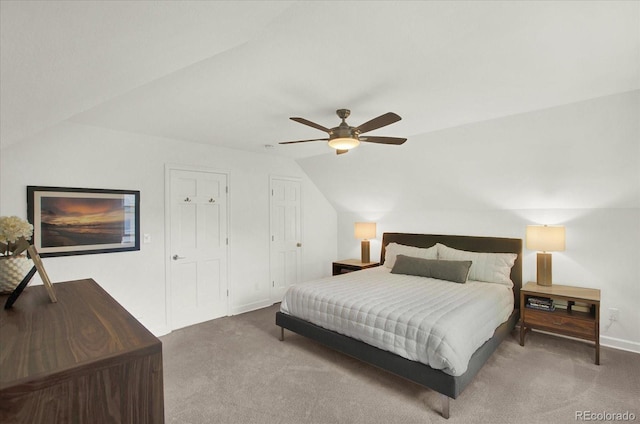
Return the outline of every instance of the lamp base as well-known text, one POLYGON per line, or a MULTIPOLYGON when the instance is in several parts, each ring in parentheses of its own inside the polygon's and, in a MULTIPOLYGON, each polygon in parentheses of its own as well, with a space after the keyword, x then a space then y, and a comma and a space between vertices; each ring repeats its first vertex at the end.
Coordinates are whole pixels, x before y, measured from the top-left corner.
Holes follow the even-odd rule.
POLYGON ((361 243, 361 262, 365 263, 369 263, 370 261, 370 244, 369 240, 362 240, 361 243))
POLYGON ((537 253, 537 284, 541 286, 552 286, 552 255, 549 253, 537 253))

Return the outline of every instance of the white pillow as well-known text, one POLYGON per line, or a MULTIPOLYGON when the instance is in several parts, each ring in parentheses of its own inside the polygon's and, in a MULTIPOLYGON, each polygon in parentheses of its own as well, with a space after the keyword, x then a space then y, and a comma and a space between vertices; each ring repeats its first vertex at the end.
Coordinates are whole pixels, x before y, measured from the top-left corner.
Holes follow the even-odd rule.
POLYGON ((396 261, 396 256, 400 254, 402 255, 426 259, 437 259, 437 247, 433 246, 429 248, 420 248, 412 246, 403 245, 396 243, 389 243, 385 249, 385 259, 384 266, 392 269, 396 261))
POLYGON ((438 258, 448 260, 472 260, 469 276, 469 280, 481 281, 506 285, 513 288, 513 283, 510 278, 511 269, 517 257, 516 253, 484 253, 467 251, 454 249, 439 243, 436 245, 438 252, 438 258))

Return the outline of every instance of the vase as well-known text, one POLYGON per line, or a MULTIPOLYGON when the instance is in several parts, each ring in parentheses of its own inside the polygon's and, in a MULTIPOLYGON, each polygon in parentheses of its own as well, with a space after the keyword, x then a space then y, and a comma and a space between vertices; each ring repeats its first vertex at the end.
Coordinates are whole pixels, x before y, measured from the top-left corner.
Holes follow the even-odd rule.
POLYGON ((16 256, 0 256, 0 294, 11 294, 24 278, 34 265, 32 260, 25 255, 18 255, 16 256))

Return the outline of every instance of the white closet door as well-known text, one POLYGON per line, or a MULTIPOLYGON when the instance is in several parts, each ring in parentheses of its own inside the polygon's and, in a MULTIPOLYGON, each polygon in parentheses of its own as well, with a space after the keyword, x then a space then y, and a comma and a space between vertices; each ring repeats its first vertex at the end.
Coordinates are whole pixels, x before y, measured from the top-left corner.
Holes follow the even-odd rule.
POLYGON ((170 286, 171 328, 175 329, 228 315, 227 246, 228 241, 227 208, 227 175, 209 172, 177 170, 173 169, 170 173, 170 256, 170 286))
POLYGON ((299 180, 287 179, 272 177, 271 182, 271 205, 270 209, 271 217, 271 249, 271 302, 280 302, 285 292, 289 286, 299 283, 301 278, 301 250, 302 246, 301 233, 301 184, 299 180))

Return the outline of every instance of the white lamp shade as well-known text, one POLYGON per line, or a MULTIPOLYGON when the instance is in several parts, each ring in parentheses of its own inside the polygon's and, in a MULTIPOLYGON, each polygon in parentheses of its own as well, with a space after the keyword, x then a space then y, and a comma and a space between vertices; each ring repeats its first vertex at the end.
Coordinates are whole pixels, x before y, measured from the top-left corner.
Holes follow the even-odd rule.
POLYGON ((355 222, 354 233, 355 238, 363 240, 372 239, 376 237, 376 222, 355 222))
POLYGON ((526 230, 526 249, 545 252, 556 251, 565 251, 565 226, 549 226, 529 225, 526 230))
POLYGON ((344 150, 348 150, 358 146, 361 142, 355 138, 350 138, 344 137, 342 138, 337 138, 333 139, 328 142, 329 146, 335 149, 344 150))

